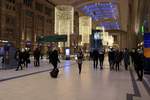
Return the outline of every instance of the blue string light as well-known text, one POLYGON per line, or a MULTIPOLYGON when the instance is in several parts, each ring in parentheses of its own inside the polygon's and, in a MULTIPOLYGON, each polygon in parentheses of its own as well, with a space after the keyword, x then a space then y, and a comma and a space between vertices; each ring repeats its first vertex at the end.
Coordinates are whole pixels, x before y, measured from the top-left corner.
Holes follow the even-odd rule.
POLYGON ((98 19, 111 18, 115 18, 116 17, 117 19, 118 15, 118 12, 116 4, 112 3, 93 3, 88 5, 87 5, 81 8, 81 12, 82 10, 86 15, 91 16, 94 21, 97 19, 100 20, 98 19))
MULTIPOLYGON (((84 6, 81 8, 80 7, 81 11, 83 11, 87 16, 91 16, 93 21, 96 21, 106 19, 108 18, 117 20, 118 18, 118 9, 116 4, 111 2, 107 2, 109 3, 94 3, 84 6)), ((107 29, 109 30, 112 29, 120 29, 120 26, 118 22, 104 22, 98 25, 99 26, 104 26, 106 30, 107 29)))
POLYGON ((120 28, 120 26, 118 22, 103 22, 101 23, 97 26, 103 27, 107 30, 117 29, 118 31, 120 28))

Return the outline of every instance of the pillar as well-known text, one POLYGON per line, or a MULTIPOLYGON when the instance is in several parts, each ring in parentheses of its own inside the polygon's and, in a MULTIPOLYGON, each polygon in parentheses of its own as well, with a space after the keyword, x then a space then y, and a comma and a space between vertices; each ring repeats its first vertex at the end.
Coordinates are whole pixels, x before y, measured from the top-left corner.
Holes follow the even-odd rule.
POLYGON ((79 18, 79 34, 82 35, 82 45, 86 43, 87 44, 89 44, 90 40, 90 35, 92 32, 92 21, 91 17, 87 16, 83 16, 79 18))
MULTIPOLYGON (((70 47, 70 34, 73 34, 74 32, 74 8, 72 6, 64 5, 59 5, 55 7, 55 34, 60 34, 58 35, 65 34, 67 35, 67 41, 66 46, 69 47, 70 47)), ((59 47, 63 47, 63 43, 59 43, 59 47)))

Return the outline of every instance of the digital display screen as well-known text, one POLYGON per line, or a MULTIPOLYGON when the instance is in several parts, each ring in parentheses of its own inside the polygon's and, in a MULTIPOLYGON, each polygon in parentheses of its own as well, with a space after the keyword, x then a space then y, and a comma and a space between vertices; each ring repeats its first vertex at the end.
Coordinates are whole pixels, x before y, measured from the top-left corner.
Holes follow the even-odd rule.
POLYGON ((65 50, 66 56, 70 56, 70 49, 67 49, 65 50))
POLYGON ((150 33, 144 33, 144 56, 148 58, 150 58, 150 33))
POLYGON ((144 33, 144 48, 150 48, 150 33, 144 33))

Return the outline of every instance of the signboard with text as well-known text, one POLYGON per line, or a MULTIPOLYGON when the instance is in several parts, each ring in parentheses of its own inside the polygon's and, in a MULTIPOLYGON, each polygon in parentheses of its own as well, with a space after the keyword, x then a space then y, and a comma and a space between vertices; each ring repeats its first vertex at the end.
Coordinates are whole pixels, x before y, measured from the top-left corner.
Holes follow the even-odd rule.
POLYGON ((41 43, 42 42, 66 42, 67 40, 67 35, 48 35, 50 36, 46 36, 38 37, 37 42, 41 43))

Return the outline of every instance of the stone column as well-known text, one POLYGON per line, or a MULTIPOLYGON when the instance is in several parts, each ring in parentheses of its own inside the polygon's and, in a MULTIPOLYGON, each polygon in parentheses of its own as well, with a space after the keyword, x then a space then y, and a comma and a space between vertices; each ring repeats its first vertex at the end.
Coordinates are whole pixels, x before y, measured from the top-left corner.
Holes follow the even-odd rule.
POLYGON ((90 36, 92 32, 92 21, 91 17, 85 16, 83 16, 79 18, 79 34, 82 35, 82 45, 85 43, 89 44, 90 40, 90 36))
MULTIPOLYGON (((62 5, 58 5, 60 6, 56 6, 55 9, 55 33, 60 35, 62 34, 66 34, 67 36, 67 41, 66 46, 69 47, 70 47, 70 35, 74 33, 74 8, 72 6, 62 5)), ((59 44, 60 47, 63 47, 63 44, 59 44)))

